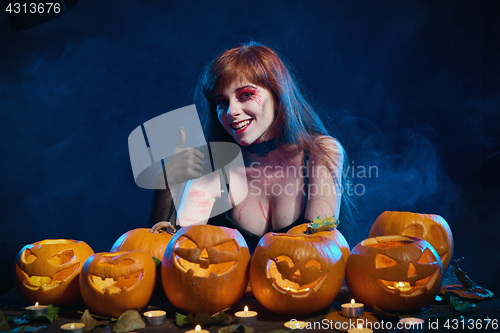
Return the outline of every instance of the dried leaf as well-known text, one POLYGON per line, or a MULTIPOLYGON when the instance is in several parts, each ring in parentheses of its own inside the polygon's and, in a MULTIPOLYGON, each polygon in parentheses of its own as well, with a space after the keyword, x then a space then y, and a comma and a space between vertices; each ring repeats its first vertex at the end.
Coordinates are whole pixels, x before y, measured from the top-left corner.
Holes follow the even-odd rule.
POLYGON ((98 321, 92 316, 88 310, 87 308, 79 321, 85 324, 85 331, 90 331, 94 329, 95 327, 103 325, 107 325, 108 321, 98 321))
POLYGON ((223 323, 228 320, 230 320, 229 316, 223 311, 221 311, 212 316, 205 312, 204 313, 190 314, 186 316, 176 312, 176 324, 180 327, 187 324, 190 325, 199 325, 203 326, 219 324, 223 323))
POLYGON ((115 323, 113 327, 113 331, 118 333, 123 332, 129 332, 138 329, 144 328, 147 326, 142 319, 140 314, 135 310, 126 310, 118 319, 116 323, 115 323))
POLYGON ((466 301, 463 300, 458 297, 452 296, 450 296, 450 300, 452 305, 455 309, 456 310, 460 312, 473 312, 478 310, 479 308, 475 303, 466 301))
POLYGON ((7 321, 2 312, 0 310, 0 331, 4 331, 12 329, 10 327, 10 326, 7 321))
MULTIPOLYGON (((245 325, 238 324, 236 325, 232 325, 221 328, 218 331, 218 333, 227 333, 238 332, 249 333, 253 333, 254 329, 245 325)), ((284 332, 288 333, 287 331, 284 332)))

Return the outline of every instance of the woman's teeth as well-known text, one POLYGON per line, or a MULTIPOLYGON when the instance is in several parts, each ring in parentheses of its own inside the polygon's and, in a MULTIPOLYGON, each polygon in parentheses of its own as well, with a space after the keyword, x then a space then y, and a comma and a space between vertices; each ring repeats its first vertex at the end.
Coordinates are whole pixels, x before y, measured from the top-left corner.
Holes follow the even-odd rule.
POLYGON ((234 130, 238 130, 244 128, 242 127, 246 127, 249 123, 250 125, 251 120, 246 120, 238 123, 234 123, 231 125, 234 130))

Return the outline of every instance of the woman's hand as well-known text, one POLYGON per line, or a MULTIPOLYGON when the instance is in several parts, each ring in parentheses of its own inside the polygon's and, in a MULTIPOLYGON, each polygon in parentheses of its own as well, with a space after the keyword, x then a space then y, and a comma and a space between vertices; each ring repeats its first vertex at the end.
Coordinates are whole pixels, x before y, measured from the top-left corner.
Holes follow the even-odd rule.
POLYGON ((182 183, 192 179, 198 178, 202 176, 204 161, 203 163, 204 154, 195 148, 185 148, 186 138, 186 134, 184 128, 179 128, 180 137, 169 160, 165 166, 165 170, 169 184, 173 185, 182 183))

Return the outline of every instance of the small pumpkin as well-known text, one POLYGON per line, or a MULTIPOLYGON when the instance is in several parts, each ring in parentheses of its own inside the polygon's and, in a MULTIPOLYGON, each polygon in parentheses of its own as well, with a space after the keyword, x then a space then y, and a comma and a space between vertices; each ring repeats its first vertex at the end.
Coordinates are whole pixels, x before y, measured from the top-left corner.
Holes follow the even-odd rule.
POLYGON ((24 246, 16 257, 13 276, 16 289, 21 296, 33 303, 38 302, 41 304, 65 304, 77 302, 81 300, 79 284, 79 276, 85 261, 88 257, 94 253, 91 247, 82 241, 62 239, 48 239, 24 246))
POLYGON ((395 312, 417 311, 431 303, 439 291, 442 282, 443 270, 439 256, 431 245, 425 240, 414 237, 393 235, 369 238, 356 245, 349 256, 346 267, 346 282, 354 298, 371 308, 375 305, 383 310, 395 312))
POLYGON ((80 278, 80 287, 83 299, 85 303, 92 313, 104 316, 113 317, 118 317, 125 311, 131 309, 140 310, 146 306, 152 296, 155 285, 156 277, 156 272, 155 263, 152 257, 146 252, 142 250, 132 250, 134 251, 107 253, 97 253, 89 257, 84 266, 80 278))
POLYGON ((172 234, 162 230, 155 231, 145 228, 136 228, 125 233, 116 240, 111 249, 110 252, 116 252, 136 250, 140 249, 145 251, 157 259, 162 260, 168 243, 172 237, 172 234))
POLYGON ((240 232, 234 229, 207 225, 194 225, 179 230, 172 238, 167 247, 162 263, 161 274, 164 291, 170 302, 178 308, 189 313, 197 313, 206 312, 212 314, 235 304, 242 296, 248 284, 248 268, 250 260, 249 248, 240 232))
POLYGON ((321 226, 327 222, 329 218, 327 218, 323 220, 316 219, 311 223, 306 223, 293 227, 286 233, 291 234, 300 234, 321 236, 329 238, 335 242, 342 252, 342 256, 345 264, 350 252, 349 244, 342 234, 336 227, 339 221, 330 227, 321 228, 321 226), (315 221, 319 228, 313 228, 315 221))
POLYGON ((253 294, 262 305, 271 311, 279 314, 296 315, 303 315, 319 311, 327 307, 338 295, 344 279, 345 264, 342 258, 342 253, 338 246, 330 238, 313 235, 304 235, 272 233, 267 233, 260 240, 253 255, 250 270, 250 281, 253 294))
POLYGON ((445 219, 438 215, 432 214, 422 214, 407 212, 384 211, 373 224, 368 237, 373 237, 389 235, 399 235, 416 237, 427 240, 434 248, 440 257, 445 273, 453 256, 454 244, 452 232, 448 224, 445 219))

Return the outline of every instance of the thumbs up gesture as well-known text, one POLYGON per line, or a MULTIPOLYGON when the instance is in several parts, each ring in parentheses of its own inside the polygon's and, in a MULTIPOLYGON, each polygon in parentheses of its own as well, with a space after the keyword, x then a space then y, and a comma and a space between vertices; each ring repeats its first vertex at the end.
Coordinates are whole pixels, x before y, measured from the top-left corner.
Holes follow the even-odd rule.
POLYGON ((202 176, 204 160, 204 154, 195 148, 185 148, 186 140, 186 134, 184 128, 179 128, 180 137, 175 147, 172 155, 166 165, 165 169, 168 181, 171 184, 179 184, 198 177, 202 176))

